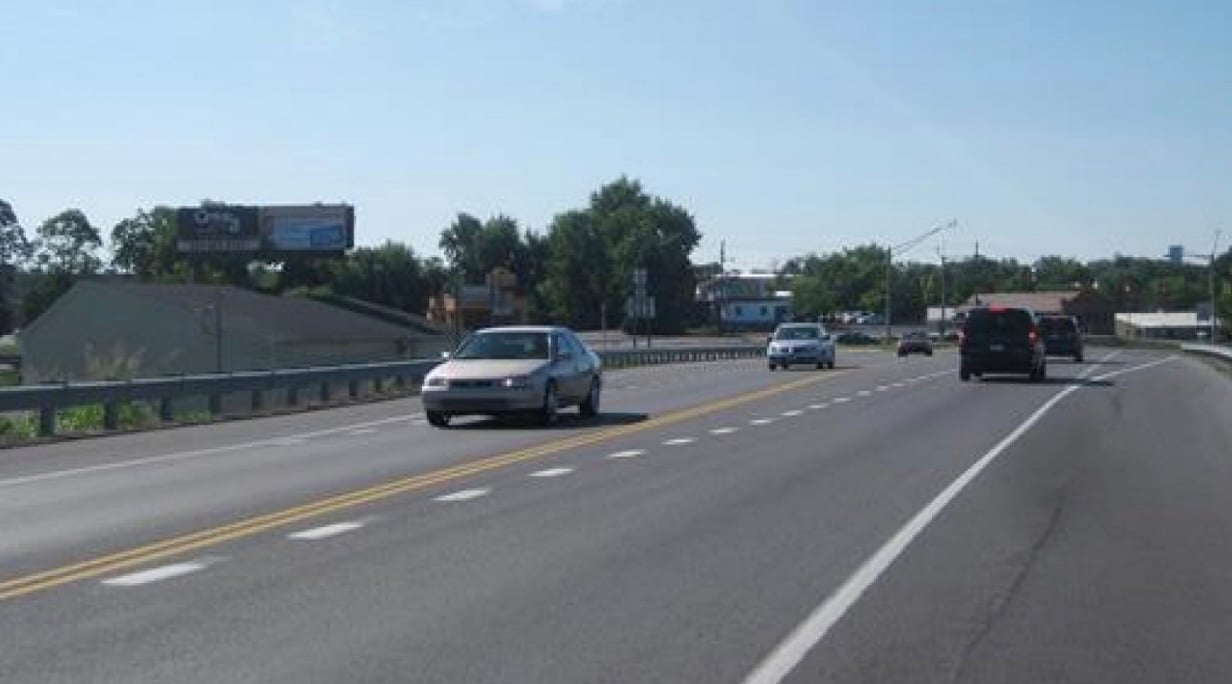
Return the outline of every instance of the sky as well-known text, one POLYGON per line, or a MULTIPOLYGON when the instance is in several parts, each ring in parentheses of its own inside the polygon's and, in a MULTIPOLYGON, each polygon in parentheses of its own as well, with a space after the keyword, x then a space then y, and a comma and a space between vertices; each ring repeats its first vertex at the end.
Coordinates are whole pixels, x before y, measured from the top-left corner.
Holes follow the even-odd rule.
POLYGON ((458 213, 512 215, 526 229, 544 233, 557 213, 584 206, 592 190, 623 175, 693 213, 703 237, 693 261, 716 262, 723 243, 731 266, 761 269, 807 253, 826 253, 866 243, 901 244, 955 218, 958 225, 901 256, 919 262, 979 253, 996 258, 1161 256, 1171 243, 1207 253, 1217 228, 1232 236, 1232 3, 1071 0, 908 2, 798 0, 0 0, 0 198, 10 202, 27 231, 66 208, 80 208, 106 235, 117 221, 156 205, 194 205, 206 198, 240 204, 353 203, 358 244, 404 241, 422 256, 439 254, 438 237, 458 213))

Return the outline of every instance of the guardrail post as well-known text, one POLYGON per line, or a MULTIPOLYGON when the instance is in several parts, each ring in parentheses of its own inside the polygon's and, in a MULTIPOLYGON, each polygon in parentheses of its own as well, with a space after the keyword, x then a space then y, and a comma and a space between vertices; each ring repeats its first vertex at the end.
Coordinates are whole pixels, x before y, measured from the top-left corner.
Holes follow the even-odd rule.
POLYGON ((55 432, 57 412, 54 406, 44 406, 39 408, 39 417, 38 434, 42 437, 48 437, 53 436, 55 432))
POLYGON ((404 390, 407 384, 406 376, 399 374, 394 377, 394 385, 395 389, 400 390, 404 390))
POLYGON ((116 401, 108 401, 103 403, 103 426, 104 430, 111 431, 117 430, 119 425, 118 412, 118 406, 116 401))
POLYGON ((208 409, 211 416, 212 417, 216 416, 222 413, 222 396, 216 392, 209 395, 209 405, 208 409))
POLYGON ((288 387, 286 390, 286 405, 289 407, 294 407, 298 406, 299 400, 299 387, 294 385, 288 387))
POLYGON ((159 398, 159 417, 162 422, 172 422, 174 419, 173 404, 173 400, 170 396, 159 398))
POLYGON ((319 393, 320 402, 327 403, 331 400, 331 390, 329 381, 325 381, 320 384, 319 393))
POLYGON ((251 391, 251 412, 259 412, 263 410, 263 390, 259 389, 255 389, 251 391))
POLYGON ((382 394, 384 391, 384 378, 379 376, 372 379, 372 389, 375 394, 382 394))
POLYGON ((360 391, 359 380, 353 379, 348 382, 348 397, 353 400, 359 397, 360 391))

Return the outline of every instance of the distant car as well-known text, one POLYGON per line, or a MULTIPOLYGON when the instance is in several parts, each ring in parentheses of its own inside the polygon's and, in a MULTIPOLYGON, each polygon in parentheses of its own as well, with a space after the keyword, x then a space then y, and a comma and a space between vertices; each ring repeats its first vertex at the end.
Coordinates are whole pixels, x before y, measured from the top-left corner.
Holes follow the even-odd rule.
POLYGON ((1033 381, 1042 381, 1046 376, 1046 351, 1035 314, 1030 309, 1007 307, 988 307, 970 310, 961 330, 959 340, 960 359, 959 376, 962 381, 968 381, 972 376, 981 377, 986 373, 1024 373, 1033 381))
POLYGON ((875 345, 880 343, 879 339, 863 331, 853 330, 855 331, 846 331, 838 335, 836 339, 839 344, 856 346, 867 345, 875 345))
POLYGON ((1084 339, 1080 328, 1075 318, 1063 315, 1040 315, 1039 320, 1039 326, 1046 348, 1046 354, 1050 356, 1063 356, 1072 357, 1075 362, 1080 363, 1084 362, 1084 339))
POLYGON ((793 364, 810 364, 819 369, 826 367, 833 369, 835 365, 836 350, 833 338, 820 323, 783 323, 778 326, 770 337, 767 347, 767 359, 769 370, 773 371, 780 366, 786 369, 793 364))
POLYGON ((900 338, 897 349, 897 353, 899 357, 905 357, 913 353, 921 353, 929 356, 933 356, 933 346, 932 342, 924 332, 907 332, 900 338))
POLYGON ((429 424, 445 428, 454 416, 531 414, 545 425, 555 422, 560 408, 577 405, 582 416, 598 415, 603 382, 601 360, 570 329, 554 326, 510 326, 482 329, 468 336, 448 359, 428 373, 423 382, 421 399, 429 424))

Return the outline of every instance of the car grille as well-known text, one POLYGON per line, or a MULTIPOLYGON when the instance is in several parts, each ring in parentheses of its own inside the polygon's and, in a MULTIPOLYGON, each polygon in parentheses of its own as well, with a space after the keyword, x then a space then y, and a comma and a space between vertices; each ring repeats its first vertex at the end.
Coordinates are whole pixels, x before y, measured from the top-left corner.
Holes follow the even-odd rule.
POLYGON ((481 389, 492 388, 496 386, 496 380, 489 380, 459 379, 450 381, 450 388, 467 389, 481 389))

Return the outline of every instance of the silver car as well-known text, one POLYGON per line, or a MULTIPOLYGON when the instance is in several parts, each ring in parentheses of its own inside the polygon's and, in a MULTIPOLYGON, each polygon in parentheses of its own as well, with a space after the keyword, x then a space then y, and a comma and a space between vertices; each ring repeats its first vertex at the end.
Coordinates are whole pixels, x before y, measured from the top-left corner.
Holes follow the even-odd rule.
POLYGON ((438 427, 446 427, 453 416, 530 414, 546 425, 555 422, 560 408, 577 405, 582 416, 594 416, 599 412, 602 383, 602 362, 570 329, 554 326, 510 326, 482 329, 468 336, 448 359, 428 373, 423 382, 421 399, 429 423, 438 427))
POLYGON ((820 323, 783 323, 778 326, 768 340, 767 353, 768 368, 772 371, 780 366, 785 369, 794 364, 805 364, 814 365, 818 369, 825 367, 834 368, 836 353, 835 342, 820 323))

